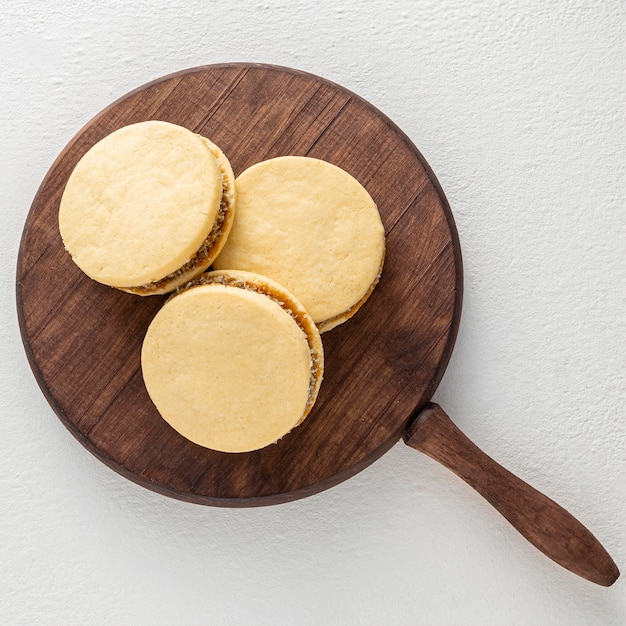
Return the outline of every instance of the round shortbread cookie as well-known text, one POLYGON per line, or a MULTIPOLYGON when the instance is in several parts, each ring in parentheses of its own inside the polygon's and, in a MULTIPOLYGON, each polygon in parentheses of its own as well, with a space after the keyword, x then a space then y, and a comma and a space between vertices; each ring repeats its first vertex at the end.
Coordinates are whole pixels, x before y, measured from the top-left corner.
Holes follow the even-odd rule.
POLYGON ((257 163, 240 174, 236 181, 238 195, 237 212, 228 240, 212 266, 218 269, 238 268, 269 276, 292 292, 306 308, 321 331, 329 330, 352 316, 370 295, 381 274, 385 248, 384 228, 376 205, 366 189, 348 173, 336 166, 324 161, 306 157, 284 156, 257 163))
POLYGON ((204 274, 168 300, 152 321, 144 339, 141 358, 144 381, 149 394, 161 416, 180 434, 201 446, 224 452, 244 452, 258 449, 275 442, 300 423, 311 409, 318 392, 323 372, 323 349, 317 328, 301 305, 279 285, 266 278, 244 272, 211 272, 204 274))
POLYGON ((215 153, 216 147, 188 129, 166 122, 153 120, 126 126, 110 134, 96 144, 81 158, 69 178, 62 197, 59 210, 59 226, 64 245, 78 266, 89 276, 98 282, 144 294, 159 293, 175 288, 170 279, 195 257, 207 240, 219 219, 224 221, 223 198, 226 186, 223 170, 215 153), (161 280, 160 290, 153 288, 161 280))

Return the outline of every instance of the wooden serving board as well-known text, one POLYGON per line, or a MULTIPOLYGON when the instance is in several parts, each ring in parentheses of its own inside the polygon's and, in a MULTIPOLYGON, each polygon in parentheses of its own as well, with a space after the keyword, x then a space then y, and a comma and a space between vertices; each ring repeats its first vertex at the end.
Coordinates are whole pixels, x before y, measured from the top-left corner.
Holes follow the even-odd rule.
POLYGON ((291 69, 253 64, 229 64, 194 68, 161 79, 133 91, 102 111, 77 134, 51 167, 34 200, 24 228, 17 268, 17 306, 23 341, 36 378, 58 417, 85 447, 120 474, 152 490, 187 501, 221 506, 245 506, 277 503, 309 495, 340 482, 367 466, 399 440, 412 415, 427 403, 442 376, 452 349, 460 316, 462 281, 460 250, 451 212, 433 173, 410 140, 384 115, 355 94, 320 78, 291 69), (323 335, 326 369, 318 401, 306 421, 276 444, 252 453, 232 454, 211 451, 186 440, 161 419, 143 387, 139 353, 146 328, 166 298, 133 296, 93 282, 74 265, 61 243, 57 220, 59 202, 68 177, 81 156, 97 141, 123 125, 154 118, 180 124, 213 140, 228 155, 236 175, 255 162, 281 155, 306 155, 330 161, 348 171, 366 187, 379 207, 386 230, 387 254, 382 279, 369 300, 352 320, 323 335))

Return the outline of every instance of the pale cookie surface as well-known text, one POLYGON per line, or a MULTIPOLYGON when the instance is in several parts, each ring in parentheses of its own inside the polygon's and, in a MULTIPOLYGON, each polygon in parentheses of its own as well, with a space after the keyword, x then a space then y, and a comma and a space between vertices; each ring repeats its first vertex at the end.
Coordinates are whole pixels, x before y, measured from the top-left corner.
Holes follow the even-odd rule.
POLYGON ((59 208, 59 225, 64 244, 78 266, 94 280, 116 287, 134 287, 158 280, 177 270, 193 256, 208 236, 218 215, 222 194, 222 176, 215 157, 201 137, 182 127, 159 121, 148 121, 124 127, 112 133, 93 146, 80 160, 68 180, 59 208))
POLYGON ((311 376, 311 351, 305 334, 290 314, 276 302, 265 295, 236 287, 218 284, 208 284, 191 288, 171 298, 156 315, 147 332, 142 349, 142 370, 148 393, 162 416, 179 433, 199 445, 224 452, 244 452, 261 448, 276 441, 296 426, 304 414, 309 396, 311 376))
POLYGON ((157 281, 142 285, 129 288, 123 288, 123 290, 140 295, 168 293, 184 285, 203 272, 210 266, 223 247, 232 226, 236 204, 236 189, 234 173, 230 164, 222 150, 207 138, 199 136, 211 152, 216 160, 222 176, 222 184, 223 192, 219 211, 214 224, 207 238, 193 257, 184 265, 171 274, 157 281))
POLYGON ((322 331, 327 330, 351 316, 369 295, 381 272, 385 248, 384 230, 377 207, 366 189, 348 173, 327 162, 306 157, 285 156, 258 163, 243 172, 237 179, 238 200, 236 217, 226 245, 213 264, 216 269, 242 269, 266 275, 283 285, 297 297, 322 331))

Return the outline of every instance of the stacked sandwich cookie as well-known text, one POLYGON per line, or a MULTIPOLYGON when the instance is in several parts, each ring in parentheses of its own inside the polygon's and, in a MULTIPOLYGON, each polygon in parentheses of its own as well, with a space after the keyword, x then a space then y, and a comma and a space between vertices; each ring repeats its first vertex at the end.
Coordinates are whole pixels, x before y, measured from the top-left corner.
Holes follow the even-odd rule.
POLYGON ((244 452, 259 449, 277 441, 305 419, 315 402, 323 375, 323 350, 319 332, 309 315, 299 302, 279 284, 266 277, 242 271, 207 272, 183 288, 163 306, 152 321, 144 340, 141 359, 144 379, 149 395, 162 416, 176 431, 197 444, 222 452, 244 452))
POLYGON ((228 158, 212 141, 178 125, 160 121, 147 121, 120 128, 93 146, 81 159, 68 180, 59 208, 59 225, 64 245, 79 268, 93 280, 140 296, 173 293, 153 319, 145 335, 141 353, 142 372, 148 394, 162 418, 181 435, 200 446, 229 453, 254 451, 278 441, 306 418, 316 401, 325 369, 321 334, 350 319, 370 296, 381 275, 385 252, 384 229, 374 200, 357 180, 334 164, 306 157, 281 157, 255 164, 235 179, 228 158))
POLYGON ((233 222, 236 203, 235 179, 229 161, 220 149, 207 139, 177 125, 160 121, 147 121, 123 127, 98 142, 81 158, 68 180, 60 203, 59 224, 64 245, 77 265, 89 276, 98 282, 141 295, 163 294, 172 291, 207 269, 223 247, 233 222))
POLYGON ((264 161, 251 166, 237 177, 238 213, 228 240, 214 264, 217 269, 238 268, 271 276, 295 294, 307 309, 322 332, 329 330, 351 318, 365 302, 378 282, 382 270, 385 252, 384 228, 376 205, 367 190, 351 175, 333 164, 309 157, 285 156, 264 161))

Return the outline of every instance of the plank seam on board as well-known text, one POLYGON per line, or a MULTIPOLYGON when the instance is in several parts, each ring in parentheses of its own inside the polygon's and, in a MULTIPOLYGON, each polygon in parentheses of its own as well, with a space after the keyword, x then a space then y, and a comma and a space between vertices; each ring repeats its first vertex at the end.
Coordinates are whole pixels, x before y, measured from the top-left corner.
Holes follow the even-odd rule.
POLYGON ((313 142, 307 150, 305 155, 309 156, 308 155, 315 147, 324 134, 327 132, 330 127, 338 118, 344 110, 348 104, 352 101, 352 97, 348 95, 348 97, 345 101, 340 107, 336 114, 325 125, 323 129, 319 133, 313 142))
MULTIPOLYGON (((426 175, 423 181, 421 182, 411 198, 406 204, 400 213, 386 232, 386 236, 389 236, 391 234, 407 211, 408 211, 424 192, 431 182, 430 178, 426 175)), ((447 245, 452 242, 448 241, 445 245, 447 245)), ((438 255, 433 258, 436 259, 438 255)))
MULTIPOLYGON (((29 342, 31 346, 36 343, 42 333, 54 319, 59 309, 63 307, 67 298, 56 300, 55 305, 51 308, 47 309, 47 313, 45 320, 41 323, 37 329, 33 329, 34 333, 33 335, 29 337, 29 342)), ((82 281, 83 276, 77 275, 69 286, 68 290, 70 294, 75 290, 76 285, 82 281)), ((28 320, 25 315, 25 321, 28 325, 28 320)))
POLYGON ((197 125, 198 132, 202 131, 206 125, 217 112, 222 104, 232 93, 247 74, 249 71, 247 67, 242 67, 231 81, 224 89, 216 101, 212 104, 211 109, 200 121, 197 125))

